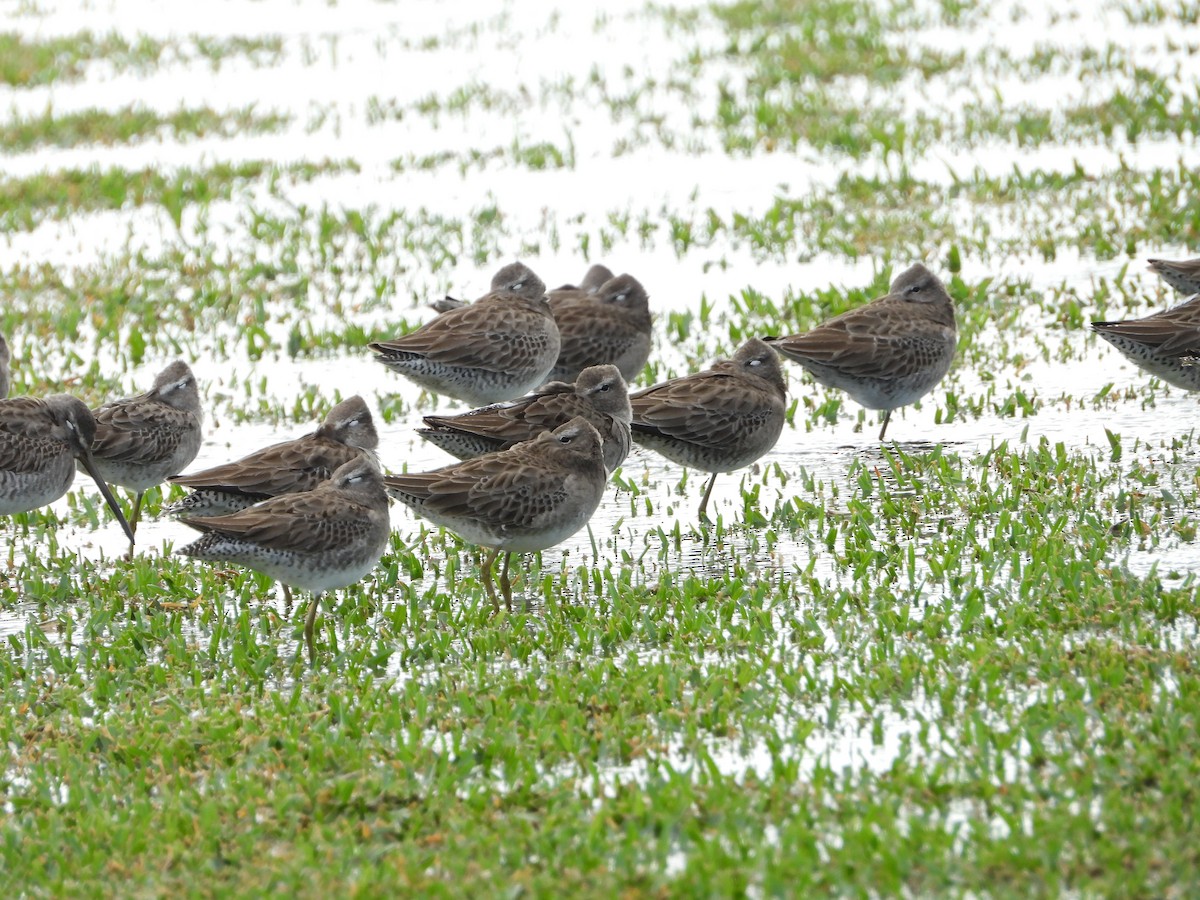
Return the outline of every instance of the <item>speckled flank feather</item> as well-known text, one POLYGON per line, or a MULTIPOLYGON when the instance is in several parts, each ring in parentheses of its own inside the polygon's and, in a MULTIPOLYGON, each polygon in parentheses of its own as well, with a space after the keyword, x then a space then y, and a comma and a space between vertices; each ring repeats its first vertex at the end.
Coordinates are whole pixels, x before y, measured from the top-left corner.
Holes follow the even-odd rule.
POLYGON ((633 413, 632 440, 684 466, 712 473, 698 511, 702 520, 717 473, 733 471, 751 464, 774 447, 785 423, 786 387, 778 357, 765 342, 754 338, 741 347, 731 360, 720 360, 707 370, 652 386, 631 396, 633 413))
POLYGON ((611 473, 625 460, 630 448, 631 409, 627 387, 616 366, 606 365, 586 368, 573 385, 553 382, 513 403, 486 407, 456 416, 425 416, 426 427, 417 431, 426 439, 460 459, 468 459, 482 454, 506 449, 564 424, 577 415, 582 416, 597 429, 603 440, 603 453, 606 470, 611 473))
POLYGON ((22 512, 44 506, 65 494, 73 482, 77 458, 96 482, 103 496, 132 542, 133 533, 107 485, 102 481, 90 453, 96 427, 92 414, 83 402, 68 395, 54 395, 44 399, 25 397, 0 400, 0 515, 22 512))
POLYGON ((1108 322, 1097 321, 1092 323, 1093 330, 1115 347, 1128 359, 1148 373, 1185 390, 1200 390, 1200 366, 1192 363, 1200 354, 1200 296, 1196 296, 1175 307, 1140 319, 1108 322))
POLYGON ((918 400, 934 388, 949 371, 958 341, 953 303, 940 281, 922 265, 916 264, 895 279, 888 294, 864 306, 849 311, 805 333, 768 339, 779 353, 805 367, 820 384, 846 391, 862 406, 889 412, 918 400))
POLYGON ((573 382, 583 369, 593 365, 614 364, 628 382, 636 378, 646 364, 652 344, 652 323, 646 290, 635 278, 627 274, 609 279, 597 288, 558 289, 547 296, 561 335, 561 351, 550 376, 553 380, 573 382))
POLYGON ((1200 259, 1177 261, 1154 259, 1148 259, 1148 265, 1151 270, 1179 292, 1189 295, 1200 293, 1200 259))
MULTIPOLYGON (((561 542, 584 526, 598 507, 606 486, 600 434, 582 417, 577 417, 557 429, 498 453, 489 454, 429 472, 387 476, 385 482, 391 494, 419 515, 454 532, 471 542, 494 549, 483 566, 485 588, 496 603, 490 569, 498 553, 540 551, 561 542)), ((507 557, 501 586, 507 603, 511 606, 511 587, 507 577, 507 557)))
POLYGON ((194 375, 186 363, 177 360, 160 373, 149 392, 109 403, 94 411, 97 431, 91 449, 98 468, 107 482, 123 486, 140 493, 181 471, 194 460, 200 448, 202 416, 198 389, 194 375))
POLYGON ((0 399, 5 399, 8 395, 10 387, 10 362, 11 360, 9 346, 4 336, 0 334, 0 399))
POLYGON ((517 262, 500 271, 493 282, 503 285, 473 303, 450 309, 415 331, 393 340, 371 343, 379 361, 428 390, 454 397, 476 405, 515 399, 545 381, 560 351, 560 335, 546 300, 544 284, 528 268, 517 262))
POLYGON ((353 396, 334 406, 318 429, 297 439, 272 445, 233 462, 192 473, 172 477, 169 482, 193 489, 193 493, 168 508, 169 513, 220 515, 240 510, 270 497, 311 490, 330 477, 341 466, 363 456, 372 457, 378 445, 378 437, 369 408, 360 396, 353 396))

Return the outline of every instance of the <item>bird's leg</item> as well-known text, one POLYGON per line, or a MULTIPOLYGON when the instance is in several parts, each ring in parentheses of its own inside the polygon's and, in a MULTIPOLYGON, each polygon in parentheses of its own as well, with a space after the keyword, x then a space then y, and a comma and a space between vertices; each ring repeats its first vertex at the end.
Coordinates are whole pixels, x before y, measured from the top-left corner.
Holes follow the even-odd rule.
POLYGON ((494 612, 499 612, 499 604, 496 596, 492 579, 492 567, 499 553, 499 548, 494 548, 489 553, 485 559, 482 569, 485 590, 493 606, 494 612))
POLYGON ((883 441, 886 430, 890 421, 891 410, 886 410, 884 419, 878 440, 883 441))
POLYGON ((309 653, 310 665, 315 667, 315 663, 314 628, 316 616, 319 605, 320 593, 314 593, 310 601, 306 616, 304 634, 309 653))
POLYGON ((718 473, 714 472, 709 480, 703 496, 698 515, 701 522, 709 522, 706 512, 706 508, 718 473))
POLYGON ((293 607, 293 597, 287 584, 281 584, 285 601, 285 614, 290 614, 293 607))
POLYGON ((511 613, 512 609, 512 594, 511 581, 509 575, 509 568, 512 554, 506 551, 501 577, 501 587, 506 603, 506 610, 511 613))

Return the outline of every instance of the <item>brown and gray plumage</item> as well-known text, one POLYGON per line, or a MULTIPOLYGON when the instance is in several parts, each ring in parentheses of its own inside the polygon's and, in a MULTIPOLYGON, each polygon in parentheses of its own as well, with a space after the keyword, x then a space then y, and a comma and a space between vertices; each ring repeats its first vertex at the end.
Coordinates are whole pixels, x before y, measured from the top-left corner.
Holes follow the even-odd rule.
POLYGON ((883 440, 893 410, 915 402, 934 388, 948 372, 956 349, 957 337, 954 303, 939 280, 922 265, 916 263, 892 282, 889 294, 825 322, 807 333, 768 339, 779 353, 805 367, 820 384, 846 391, 853 399, 866 408, 886 411, 879 438, 883 440))
POLYGON ((1200 296, 1196 296, 1177 306, 1139 319, 1120 321, 1097 321, 1092 323, 1092 329, 1141 369, 1175 386, 1192 391, 1200 390, 1200 366, 1194 363, 1200 355, 1200 296))
POLYGON ((388 501, 380 471, 371 458, 361 456, 336 469, 331 478, 310 491, 281 495, 227 516, 182 518, 183 523, 205 534, 176 552, 200 560, 238 563, 288 585, 314 592, 305 620, 305 638, 311 660, 315 662, 313 631, 320 594, 361 581, 375 566, 386 548, 390 532, 388 501))
POLYGON ((102 495, 132 543, 133 532, 94 462, 91 449, 96 427, 92 413, 82 401, 69 395, 54 395, 44 399, 25 397, 0 400, 0 516, 23 512, 49 504, 65 494, 73 482, 77 460, 95 481, 102 495))
POLYGON ((11 357, 8 344, 4 336, 0 334, 0 399, 5 399, 8 395, 10 387, 10 365, 11 357))
POLYGON ((604 495, 607 476, 603 461, 601 436, 584 417, 575 417, 563 426, 505 450, 471 459, 430 472, 386 476, 384 481, 390 493, 421 516, 460 535, 463 539, 491 550, 483 565, 484 587, 495 608, 499 609, 492 580, 492 566, 500 553, 506 554, 500 583, 507 607, 511 610, 510 554, 545 550, 568 538, 588 522, 604 495))
POLYGON ((483 454, 507 449, 520 442, 530 440, 545 431, 551 431, 579 415, 588 420, 602 436, 605 468, 610 473, 620 466, 630 451, 631 408, 627 386, 616 366, 604 365, 585 368, 573 385, 554 381, 513 403, 489 406, 454 416, 424 416, 427 428, 418 429, 419 435, 460 459, 469 459, 483 454))
POLYGON ((362 456, 370 456, 378 446, 378 437, 370 411, 361 397, 356 395, 340 402, 331 409, 318 429, 299 438, 269 446, 230 463, 170 478, 169 482, 192 489, 193 493, 166 509, 171 514, 222 515, 235 512, 274 496, 311 490, 331 476, 339 467, 362 456))
POLYGON ((597 288, 559 289, 548 294, 550 306, 561 335, 561 350, 549 377, 557 381, 572 382, 588 365, 615 364, 627 381, 632 381, 641 372, 649 356, 652 340, 652 322, 645 288, 632 276, 624 274, 609 279, 597 288))
POLYGON ((546 381, 560 350, 560 334, 545 297, 545 284, 522 263, 514 263, 501 270, 493 280, 493 290, 472 304, 448 310, 411 333, 395 339, 369 344, 380 362, 428 390, 479 405, 515 399, 546 381))
POLYGON ((782 432, 786 410, 786 387, 779 359, 765 342, 753 338, 738 350, 732 359, 716 361, 709 369, 655 385, 630 396, 633 413, 632 440, 682 465, 712 473, 699 508, 699 518, 705 521, 707 505, 717 474, 748 466, 773 448, 782 432))
POLYGON ((136 532, 144 491, 179 472, 194 460, 200 448, 202 415, 196 380, 189 366, 181 361, 175 361, 157 376, 151 389, 145 393, 111 402, 94 411, 96 430, 91 449, 97 469, 107 483, 120 485, 137 493, 130 527, 136 532))
POLYGON ((1177 290, 1188 295, 1200 293, 1200 258, 1190 260, 1174 261, 1155 259, 1148 259, 1148 268, 1177 290))

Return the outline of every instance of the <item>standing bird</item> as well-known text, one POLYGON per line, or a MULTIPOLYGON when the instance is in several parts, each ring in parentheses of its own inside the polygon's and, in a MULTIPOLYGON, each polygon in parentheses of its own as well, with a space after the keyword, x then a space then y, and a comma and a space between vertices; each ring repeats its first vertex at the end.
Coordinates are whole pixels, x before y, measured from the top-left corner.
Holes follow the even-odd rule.
POLYGON ((594 290, 580 288, 572 290, 559 289, 548 294, 550 307, 561 334, 561 350, 550 376, 551 380, 573 382, 583 369, 591 365, 610 364, 617 366, 626 381, 633 381, 646 364, 651 349, 652 325, 647 293, 642 285, 629 274, 611 278, 594 290))
POLYGON ((1195 259, 1183 261, 1174 261, 1155 259, 1148 259, 1148 267, 1171 286, 1182 293, 1189 295, 1200 293, 1200 259, 1195 259))
POLYGON ((460 459, 469 459, 483 454, 507 449, 520 442, 530 440, 545 431, 551 431, 578 415, 583 416, 596 428, 602 437, 605 468, 610 475, 627 457, 631 444, 631 408, 627 386, 618 369, 613 364, 585 368, 573 385, 554 381, 513 403, 489 406, 454 416, 424 416, 427 428, 417 429, 421 436, 460 459))
POLYGON ((1200 355, 1200 295, 1174 307, 1139 319, 1120 321, 1096 321, 1091 324, 1092 329, 1141 369, 1177 387, 1191 391, 1200 390, 1200 366, 1194 363, 1200 355))
POLYGON ((222 515, 237 511, 274 496, 311 490, 330 477, 341 466, 362 456, 371 456, 378 446, 378 437, 370 411, 361 397, 356 395, 340 402, 331 409, 318 429, 297 439, 272 445, 230 463, 169 478, 170 483, 190 488, 193 492, 167 509, 170 514, 222 515))
POLYGON ((730 360, 718 360, 707 370, 667 381, 635 393, 630 397, 633 413, 632 440, 681 465, 712 473, 699 508, 699 519, 707 521, 706 509, 717 475, 747 466, 772 449, 781 435, 786 413, 786 388, 779 359, 765 342, 751 338, 730 360))
POLYGON ((96 427, 92 413, 82 401, 69 395, 61 394, 42 399, 27 397, 0 400, 0 516, 31 510, 48 504, 65 494, 73 482, 76 459, 92 478, 132 544, 134 535, 119 506, 102 477, 93 459, 91 449, 96 427))
POLYGON ((556 545, 583 527, 595 512, 604 494, 607 477, 604 467, 600 434, 580 415, 557 429, 503 451, 492 453, 429 472, 386 476, 384 482, 390 493, 421 516, 460 535, 465 540, 490 549, 482 568, 485 589, 495 609, 499 609, 492 578, 492 567, 500 552, 505 554, 500 584, 507 608, 511 611, 512 589, 508 571, 512 553, 540 551, 556 545))
POLYGON ((912 403, 931 391, 948 372, 958 343, 954 305, 941 282, 921 264, 915 264, 893 280, 889 294, 825 322, 807 333, 768 339, 780 354, 803 365, 820 384, 846 391, 863 407, 886 411, 878 440, 883 440, 893 410, 912 403))
POLYGON ((545 381, 560 352, 560 334, 545 296, 545 284, 523 264, 517 262, 501 269, 493 279, 493 290, 472 304, 450 309, 411 333, 392 340, 370 343, 380 362, 428 390, 479 405, 515 399, 545 381))
POLYGON ((91 450, 98 470, 106 481, 137 492, 130 528, 135 532, 145 491, 184 469, 198 454, 202 439, 201 430, 202 414, 196 380, 189 366, 180 360, 172 363, 157 376, 151 389, 145 393, 111 402, 94 411, 96 428, 91 450))
POLYGON ((11 359, 9 347, 4 336, 0 334, 0 400, 5 399, 8 394, 10 386, 10 359, 11 359))
POLYGON ((386 547, 390 532, 387 497, 380 472, 373 460, 363 455, 339 467, 331 478, 310 491, 282 495, 229 515, 210 517, 185 517, 180 520, 204 535, 176 552, 199 560, 238 563, 284 583, 314 593, 305 618, 304 635, 311 663, 315 663, 314 626, 321 593, 358 582, 376 566, 386 547))

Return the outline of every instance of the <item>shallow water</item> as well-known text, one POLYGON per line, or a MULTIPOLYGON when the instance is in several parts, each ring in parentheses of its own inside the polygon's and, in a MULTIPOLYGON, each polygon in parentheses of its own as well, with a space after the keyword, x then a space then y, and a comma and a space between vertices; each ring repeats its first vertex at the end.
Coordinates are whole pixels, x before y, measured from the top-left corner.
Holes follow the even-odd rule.
MULTIPOLYGON (((378 215, 423 208, 469 221, 487 206, 502 209, 505 229, 493 256, 479 261, 466 252, 436 271, 399 259, 393 314, 421 322, 425 301, 446 291, 470 297, 483 291, 499 261, 521 256, 551 285, 576 280, 588 266, 578 242, 587 225, 621 213, 660 221, 664 213, 760 214, 781 197, 832 184, 844 173, 887 171, 887 164, 802 153, 728 157, 690 117, 717 93, 707 81, 636 101, 644 122, 595 112, 596 97, 583 87, 573 100, 553 87, 597 76, 615 94, 684 73, 689 51, 720 47, 721 33, 711 22, 689 35, 642 13, 642 0, 606 4, 603 16, 574 4, 492 4, 227 2, 220 11, 117 0, 86 5, 39 3, 36 16, 12 0, 0 4, 6 27, 40 37, 83 30, 180 38, 192 34, 283 35, 283 62, 261 67, 242 60, 169 64, 146 75, 93 64, 85 81, 0 91, 0 107, 18 115, 142 104, 169 113, 184 104, 233 109, 253 104, 295 116, 281 134, 179 141, 165 137, 128 146, 46 149, 3 156, 6 176, 93 166, 168 168, 263 158, 281 163, 353 158, 361 168, 281 188, 277 197, 252 187, 207 208, 203 224, 189 212, 181 234, 159 208, 85 214, 3 236, 0 266, 82 268, 125 253, 155 254, 196 241, 243 250, 250 210, 367 209, 378 215), (391 164, 470 146, 486 151, 547 140, 562 145, 569 135, 575 165, 556 171, 529 170, 499 158, 460 173, 456 165, 395 171, 391 164), (499 96, 533 97, 516 110, 475 105, 429 117, 411 113, 418 100, 482 84, 499 96), (385 100, 407 112, 400 120, 373 121, 371 99, 385 100), (662 140, 690 135, 697 146, 662 140)), ((1106 385, 1144 397, 1148 379, 1107 345, 1083 333, 1067 334, 1035 309, 1026 326, 1075 354, 1068 361, 1046 361, 1033 351, 1021 371, 973 372, 962 363, 922 406, 894 414, 888 437, 909 454, 926 452, 935 442, 966 461, 998 444, 1062 443, 1068 451, 1108 459, 1110 429, 1127 436, 1124 464, 1161 465, 1162 448, 1183 439, 1179 477, 1188 478, 1200 461, 1193 425, 1195 397, 1159 386, 1151 402, 1089 403, 1106 385), (985 374, 1043 401, 1035 416, 964 415, 947 425, 935 422, 947 389, 967 398, 986 393, 985 374)), ((260 404, 290 410, 309 385, 330 399, 361 392, 372 405, 399 394, 407 413, 381 427, 381 460, 386 468, 419 470, 447 464, 449 458, 413 435, 421 412, 460 407, 422 395, 361 352, 335 352, 315 358, 206 359, 214 334, 186 337, 211 413, 197 467, 216 464, 309 430, 315 423, 268 423, 252 413, 260 404), (252 422, 235 421, 235 410, 250 410, 252 422)), ((711 245, 679 256, 661 235, 645 242, 632 226, 608 253, 590 247, 591 259, 634 274, 647 285, 658 318, 657 346, 668 370, 683 371, 696 347, 729 349, 730 298, 749 286, 778 301, 789 288, 858 287, 872 279, 880 263, 868 258, 763 259, 719 234, 711 245), (698 312, 701 297, 714 305, 709 335, 693 324, 686 354, 668 332, 669 312, 698 312)), ((634 503, 615 489, 586 530, 543 556, 543 569, 556 572, 566 559, 591 558, 593 536, 606 553, 639 558, 646 583, 662 570, 727 571, 736 565, 788 572, 811 568, 813 577, 832 583, 841 577, 834 555, 780 530, 771 544, 754 547, 737 528, 726 531, 718 554, 692 526, 705 475, 681 471, 655 454, 636 450, 620 473, 640 490, 634 503), (662 542, 679 523, 682 539, 662 542)), ((742 490, 763 482, 757 505, 766 514, 793 496, 824 505, 828 497, 805 495, 797 476, 782 484, 774 466, 852 496, 848 473, 855 460, 883 463, 874 412, 859 426, 857 407, 846 398, 836 423, 818 420, 808 430, 803 407, 777 447, 751 471, 719 476, 709 508, 729 523, 741 519, 742 490)), ((1085 147, 1062 143, 1021 152, 1019 167, 1059 171, 1172 166, 1194 159, 1194 138, 1085 147)), ((1055 259, 979 260, 969 278, 991 275, 1043 290, 1066 284, 1086 297, 1099 278, 1112 279, 1129 261, 1092 259, 1060 248, 1055 259)), ((864 747, 858 733, 828 733, 809 750, 829 764, 886 768, 913 728, 910 718, 891 716, 881 744, 864 747)), ((957 172, 1007 173, 1015 164, 1011 146, 967 148, 936 146, 913 163, 912 175, 947 185, 957 172)), ((1131 549, 1124 563, 1133 573, 1186 573, 1200 566, 1200 546, 1172 537, 1131 549)), ((1127 29, 1126 50, 1148 54, 1148 65, 1183 81, 1200 71, 1200 58, 1167 47, 1169 27, 1127 29)), ((1088 90, 1069 74, 1000 83, 1006 102, 1051 106, 1083 98, 1088 90)), ((279 311, 271 332, 282 338, 296 319, 378 325, 390 312, 369 306, 370 285, 349 286, 346 313, 279 311)), ((1038 36, 1047 46, 1103 46, 1113 39, 1115 13, 1064 18, 1038 36)), ((931 28, 916 38, 933 46, 948 38, 1025 48, 1029 24, 1007 26, 1000 8, 972 30, 931 28)), ((118 557, 126 548, 120 531, 108 522, 100 530, 61 526, 58 545, 91 559, 118 557)), ((190 540, 187 527, 163 518, 142 522, 140 552, 157 555, 190 540)), ((725 771, 746 771, 762 764, 761 747, 720 746, 712 757, 725 771)), ((21 633, 38 606, 20 598, 0 611, 0 636, 21 633)), ((122 377, 129 393, 142 390, 170 357, 149 358, 122 377)), ((919 82, 914 103, 953 107, 961 93, 919 82)), ((791 368, 790 391, 819 405, 831 395, 791 368)), ((422 525, 397 507, 392 524, 411 543, 422 525)), ((12 537, 15 559, 42 552, 37 540, 12 537)), ((1126 277, 1154 297, 1154 280, 1134 263, 1126 277)), ((100 348, 100 365, 117 367, 118 348, 100 348)), ((339 275, 317 272, 313 282, 332 288, 339 275)), ((633 768, 612 770, 615 781, 640 777, 633 768)), ((1022 227, 995 216, 997 232, 1022 227)), ((982 214, 965 206, 953 214, 963 220, 982 214)), ((16 337, 15 360, 32 350, 16 337)), ((1163 247, 1161 256, 1184 255, 1183 247, 1163 247)), ((68 500, 53 509, 70 519, 68 500)))

